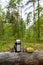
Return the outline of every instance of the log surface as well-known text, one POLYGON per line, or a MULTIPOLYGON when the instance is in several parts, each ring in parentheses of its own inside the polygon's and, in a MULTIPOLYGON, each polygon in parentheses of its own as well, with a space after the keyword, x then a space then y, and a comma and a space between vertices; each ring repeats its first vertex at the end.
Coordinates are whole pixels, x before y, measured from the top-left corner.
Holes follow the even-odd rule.
POLYGON ((32 53, 22 52, 18 53, 12 52, 13 53, 9 52, 0 52, 0 65, 43 65, 43 51, 36 51, 32 53))

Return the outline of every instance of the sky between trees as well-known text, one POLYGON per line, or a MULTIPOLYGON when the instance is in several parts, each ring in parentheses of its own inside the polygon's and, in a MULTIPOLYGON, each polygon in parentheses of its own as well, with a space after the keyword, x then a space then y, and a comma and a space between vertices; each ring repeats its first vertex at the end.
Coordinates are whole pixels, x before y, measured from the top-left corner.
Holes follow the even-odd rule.
MULTIPOLYGON (((22 17, 25 21, 26 15, 24 14, 29 12, 34 10, 31 8, 29 10, 27 9, 25 13, 24 10, 24 9, 28 8, 31 4, 32 6, 32 3, 27 6, 23 8, 22 9, 22 17)), ((10 0, 0 0, 0 3, 4 9, 5 13, 6 12, 6 8, 4 8, 8 5, 9 1, 10 0)), ((23 0, 22 2, 24 6, 25 4, 25 3, 29 0, 23 0)), ((43 8, 43 0, 40 0, 40 3, 43 8)), ((37 6, 37 3, 36 4, 37 6)))

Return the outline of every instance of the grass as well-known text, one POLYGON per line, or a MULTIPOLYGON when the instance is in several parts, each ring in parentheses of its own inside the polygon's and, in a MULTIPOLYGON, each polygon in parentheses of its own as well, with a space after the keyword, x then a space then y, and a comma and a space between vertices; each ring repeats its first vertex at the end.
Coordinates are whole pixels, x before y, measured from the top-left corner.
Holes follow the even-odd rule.
MULTIPOLYGON (((14 45, 14 40, 10 40, 12 41, 0 41, 0 52, 5 52, 9 50, 11 46, 12 48, 14 45)), ((34 50, 43 50, 43 43, 26 43, 22 42, 21 45, 22 48, 27 47, 25 48, 30 47, 34 48, 34 50)))
POLYGON ((0 44, 0 52, 4 52, 9 50, 10 48, 10 47, 14 46, 14 41, 8 41, 10 42, 2 41, 0 44))
POLYGON ((22 46, 25 46, 27 49, 27 47, 31 47, 35 49, 33 50, 43 50, 43 43, 23 43, 22 46))

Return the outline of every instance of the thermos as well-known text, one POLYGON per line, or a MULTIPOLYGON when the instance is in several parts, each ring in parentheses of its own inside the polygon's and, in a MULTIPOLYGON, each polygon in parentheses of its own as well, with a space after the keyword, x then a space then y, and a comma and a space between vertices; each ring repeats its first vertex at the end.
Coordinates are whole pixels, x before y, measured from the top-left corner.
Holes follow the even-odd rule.
POLYGON ((21 52, 21 40, 16 40, 14 47, 15 48, 15 52, 21 52))

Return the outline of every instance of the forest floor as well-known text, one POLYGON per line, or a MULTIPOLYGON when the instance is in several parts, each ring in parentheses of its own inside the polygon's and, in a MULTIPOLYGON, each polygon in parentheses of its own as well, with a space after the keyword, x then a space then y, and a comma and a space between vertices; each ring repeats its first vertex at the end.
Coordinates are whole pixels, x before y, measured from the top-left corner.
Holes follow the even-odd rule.
MULTIPOLYGON (((25 48, 30 47, 34 48, 34 50, 43 50, 43 43, 26 43, 22 42, 21 46, 22 48, 27 47, 25 48)), ((14 41, 10 42, 12 41, 8 42, 0 42, 0 52, 5 52, 9 50, 11 48, 9 47, 14 47, 14 41)))

